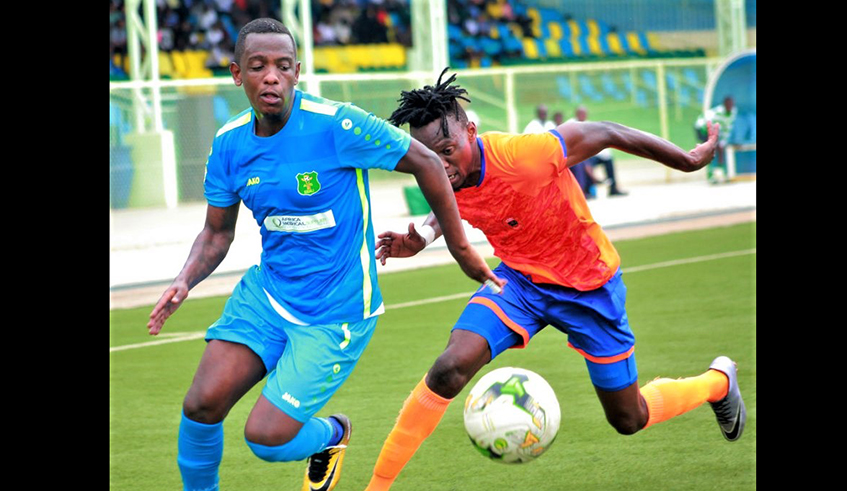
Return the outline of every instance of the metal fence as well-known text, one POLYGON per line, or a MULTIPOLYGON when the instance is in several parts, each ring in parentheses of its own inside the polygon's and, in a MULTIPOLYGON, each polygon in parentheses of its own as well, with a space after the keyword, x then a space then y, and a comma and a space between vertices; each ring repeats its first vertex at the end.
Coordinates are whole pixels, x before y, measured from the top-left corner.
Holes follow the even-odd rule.
MULTIPOLYGON (((704 91, 711 72, 722 60, 711 58, 686 58, 523 66, 456 71, 459 84, 466 88, 472 101, 470 106, 480 117, 479 131, 492 130, 518 132, 534 117, 535 107, 543 102, 551 114, 562 112, 565 120, 572 117, 576 107, 583 104, 588 110, 590 119, 615 121, 659 135, 684 148, 692 148, 696 144, 693 125, 702 108, 704 91)), ((156 82, 110 82, 110 209, 150 206, 171 206, 203 200, 203 181, 205 162, 215 133, 228 119, 250 106, 241 88, 235 86, 229 78, 166 80, 156 82)), ((394 109, 401 91, 433 83, 438 75, 430 72, 346 74, 302 74, 300 88, 333 100, 349 101, 386 119, 394 109)))

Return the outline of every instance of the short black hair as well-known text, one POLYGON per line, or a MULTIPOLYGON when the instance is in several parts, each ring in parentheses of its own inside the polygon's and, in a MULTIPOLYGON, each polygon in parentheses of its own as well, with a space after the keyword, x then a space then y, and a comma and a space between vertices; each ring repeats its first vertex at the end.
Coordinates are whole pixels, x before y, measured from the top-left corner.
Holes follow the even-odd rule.
POLYGON ((458 98, 470 102, 469 98, 465 96, 466 90, 457 85, 451 85, 457 78, 455 73, 442 83, 442 78, 449 69, 447 66, 442 72, 434 86, 427 85, 420 89, 415 89, 411 91, 401 91, 400 105, 392 114, 388 121, 398 127, 406 123, 412 128, 419 128, 425 126, 435 120, 441 118, 441 130, 445 136, 449 135, 447 121, 444 117, 450 112, 454 113, 457 120, 467 122, 467 115, 458 102, 458 98))
POLYGON ((239 31, 234 51, 234 59, 235 63, 240 64, 244 51, 244 47, 246 43, 246 39, 249 34, 264 34, 268 33, 288 35, 291 39, 294 47, 295 61, 297 54, 297 43, 289 29, 281 22, 272 18, 259 18, 249 22, 242 27, 239 31))

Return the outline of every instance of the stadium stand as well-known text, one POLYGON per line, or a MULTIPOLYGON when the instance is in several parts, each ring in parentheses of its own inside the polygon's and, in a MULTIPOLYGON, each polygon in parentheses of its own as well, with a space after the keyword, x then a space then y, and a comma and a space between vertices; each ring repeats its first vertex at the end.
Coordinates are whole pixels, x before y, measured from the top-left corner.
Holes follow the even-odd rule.
MULTIPOLYGON (((645 57, 702 56, 702 50, 681 51, 662 49, 653 33, 644 31, 622 31, 602 19, 575 18, 568 13, 566 3, 559 9, 536 7, 532 0, 446 0, 450 65, 456 69, 534 63, 601 60, 645 57)), ((313 8, 316 71, 326 73, 361 72, 406 69, 406 49, 411 46, 410 0, 313 0, 313 8)), ((157 3, 161 78, 193 78, 227 74, 239 28, 251 19, 260 16, 280 17, 280 2, 271 0, 164 0, 157 3)), ((126 50, 124 0, 110 0, 110 28, 113 34, 110 49, 110 80, 128 79, 129 65, 126 50)))
POLYGON ((561 9, 535 7, 531 1, 505 0, 448 0, 448 13, 451 65, 457 68, 533 63, 579 61, 626 58, 684 56, 704 56, 703 50, 684 51, 663 49, 657 41, 655 34, 644 31, 619 32, 617 28, 600 19, 577 19, 568 14, 564 5, 561 9), (487 41, 483 48, 483 38, 487 41))
MULTIPOLYGON (((406 50, 411 44, 409 0, 314 0, 312 4, 317 72, 347 72, 404 69, 406 65, 406 50)), ((165 0, 157 2, 160 78, 196 78, 227 74, 239 28, 251 19, 263 16, 280 18, 280 2, 271 0, 165 0)), ((110 0, 110 80, 124 80, 128 78, 129 62, 126 47, 124 0, 110 0)))

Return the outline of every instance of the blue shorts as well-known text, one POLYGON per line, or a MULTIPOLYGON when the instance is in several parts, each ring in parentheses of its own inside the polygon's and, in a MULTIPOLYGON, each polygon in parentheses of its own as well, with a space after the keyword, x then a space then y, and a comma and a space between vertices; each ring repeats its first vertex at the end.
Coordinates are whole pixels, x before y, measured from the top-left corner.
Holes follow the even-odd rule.
POLYGON ((306 422, 321 409, 349 376, 368 344, 376 327, 377 317, 354 323, 337 323, 318 325, 301 325, 290 322, 274 309, 262 285, 258 267, 254 266, 246 272, 226 303, 222 316, 207 330, 206 341, 217 339, 246 345, 262 359, 268 374, 262 394, 277 407, 297 421, 306 422))
POLYGON ((492 360, 506 349, 526 347, 532 337, 549 325, 566 334, 569 346, 585 357, 592 383, 603 390, 618 391, 638 381, 634 353, 634 336, 628 323, 625 307, 626 293, 620 270, 603 286, 595 290, 584 292, 558 285, 533 283, 527 276, 502 263, 493 271, 500 277, 509 281, 501 294, 496 294, 486 287, 482 287, 474 294, 453 328, 471 331, 480 335, 488 341, 492 360))

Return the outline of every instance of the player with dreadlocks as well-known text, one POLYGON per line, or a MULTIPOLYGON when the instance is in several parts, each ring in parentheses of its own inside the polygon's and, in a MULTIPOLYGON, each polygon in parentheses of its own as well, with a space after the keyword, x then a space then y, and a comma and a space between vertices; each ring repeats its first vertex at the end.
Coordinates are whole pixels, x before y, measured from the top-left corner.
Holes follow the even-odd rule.
MULTIPOLYGON (((448 345, 410 394, 382 448, 367 491, 387 490, 423 441, 434 431, 449 404, 481 368, 507 348, 525 348, 532 337, 549 324, 567 335, 568 345, 585 358, 589 375, 610 424, 621 434, 631 434, 710 402, 722 433, 729 442, 741 437, 747 415, 737 382, 736 364, 728 357, 719 355, 702 375, 680 379, 660 378, 638 388, 633 336, 625 310, 626 288, 621 278, 620 257, 600 226, 593 220, 583 194, 569 168, 609 147, 655 161, 682 172, 698 171, 712 160, 720 127, 709 124, 709 139, 688 152, 659 137, 612 122, 567 122, 546 133, 524 134, 489 132, 479 135, 458 100, 470 102, 466 90, 455 84, 455 74, 442 82, 446 68, 435 85, 401 93, 400 104, 388 121, 398 126, 409 124, 411 135, 439 155, 455 193, 461 217, 483 232, 502 262, 493 272, 507 282, 502 289, 482 286, 472 297, 450 333, 448 345)), ((410 223, 407 233, 386 232, 379 235, 376 257, 384 264, 388 258, 414 256, 441 234, 438 222, 431 213, 419 229, 410 223)))

